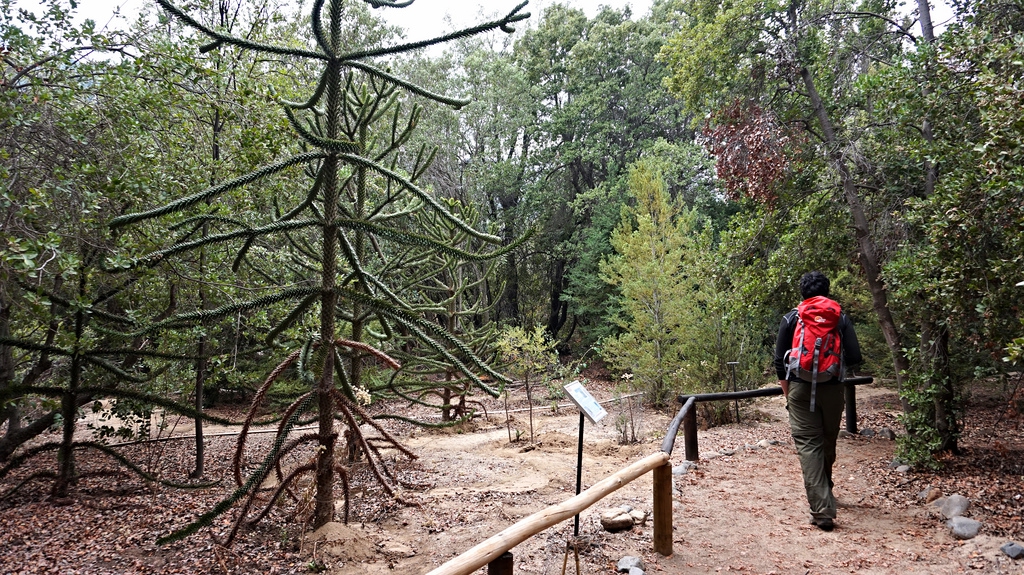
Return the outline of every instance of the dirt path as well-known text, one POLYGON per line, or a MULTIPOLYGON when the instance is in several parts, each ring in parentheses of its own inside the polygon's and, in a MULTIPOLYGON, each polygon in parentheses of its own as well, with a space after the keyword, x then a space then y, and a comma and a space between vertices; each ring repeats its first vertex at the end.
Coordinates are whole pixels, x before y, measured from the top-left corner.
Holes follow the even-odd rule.
MULTIPOLYGON (((118 473, 117 466, 99 459, 82 462, 83 477, 72 500, 57 505, 47 500, 47 482, 38 479, 0 507, 0 573, 165 574, 334 573, 423 574, 527 516, 574 495, 579 414, 573 409, 535 411, 536 444, 528 448, 528 414, 518 411, 513 426, 524 433, 523 440, 510 443, 502 412, 494 405, 490 421, 476 420, 472 429, 427 432, 403 426, 394 430, 419 456, 418 461, 397 463, 401 476, 426 485, 402 494, 423 504, 406 508, 382 496, 370 483, 354 482, 351 525, 329 524, 331 543, 297 537, 306 525, 290 517, 288 503, 228 549, 215 542, 229 530, 234 513, 218 518, 212 528, 167 546, 155 546, 155 539, 183 526, 231 492, 230 480, 213 490, 192 493, 161 488, 118 473)), ((855 573, 894 575, 964 573, 1024 573, 1024 562, 1013 563, 997 550, 1007 539, 984 534, 968 542, 953 541, 943 524, 914 497, 928 476, 890 470, 895 442, 857 437, 839 440, 836 484, 841 506, 836 530, 827 534, 808 525, 798 461, 789 435, 781 398, 754 400, 743 407, 743 422, 699 432, 701 456, 697 469, 674 479, 674 555, 666 558, 653 554, 651 523, 615 535, 600 529, 599 512, 620 504, 651 512, 652 486, 649 474, 620 489, 581 515, 581 574, 611 574, 621 556, 642 556, 649 574, 755 573, 798 574, 855 573), (762 449, 748 447, 763 439, 779 442, 762 449)), ((609 405, 609 416, 598 425, 586 425, 583 482, 584 489, 659 448, 672 412, 642 412, 639 445, 619 445, 615 422, 620 409, 609 405)), ((560 574, 573 521, 566 521, 513 548, 516 574, 560 574)), ((191 442, 182 440, 123 448, 134 461, 153 461, 164 476, 175 477, 191 468, 191 442)), ((894 425, 898 401, 890 391, 861 387, 857 406, 864 426, 894 425)), ((207 440, 207 474, 228 478, 234 436, 207 440)), ((967 478, 987 505, 1022 491, 1024 477, 997 476, 1002 485, 992 490, 980 475, 967 478)), ((34 470, 47 470, 53 463, 43 460, 0 483, 5 491, 34 470)), ((250 461, 266 450, 271 435, 252 437, 250 461)), ((671 463, 683 464, 681 440, 671 463)), ((611 397, 607 390, 595 385, 599 400, 611 397)), ((1011 538, 1024 539, 1010 523, 1011 538)))
MULTIPOLYGON (((697 469, 675 479, 674 555, 665 559, 652 554, 652 524, 614 535, 602 531, 597 517, 602 510, 624 504, 650 512, 652 488, 650 474, 624 487, 581 515, 581 534, 590 544, 582 553, 583 573, 612 573, 614 563, 625 554, 643 556, 650 573, 875 573, 879 574, 960 573, 969 568, 994 573, 1019 572, 997 550, 1004 541, 983 536, 966 543, 955 542, 940 522, 915 500, 895 504, 883 495, 882 485, 893 480, 889 468, 895 444, 889 440, 852 437, 839 440, 836 479, 840 510, 836 531, 827 534, 809 525, 798 461, 783 418, 782 398, 762 400, 745 409, 768 421, 741 423, 698 433, 702 456, 697 469), (780 442, 765 449, 746 448, 762 439, 780 442), (720 450, 735 450, 732 456, 715 456, 720 450)), ((470 434, 420 435, 409 441, 426 461, 430 461, 436 486, 424 493, 425 509, 406 509, 372 529, 376 538, 404 543, 416 556, 362 565, 364 573, 406 572, 422 574, 524 517, 567 498, 574 494, 577 415, 572 412, 538 417, 537 448, 527 451, 509 441, 504 426, 492 426, 470 434)), ((584 489, 639 458, 657 451, 669 414, 646 414, 644 444, 620 447, 615 440, 614 418, 585 428, 584 489)), ((572 531, 571 520, 515 547, 516 573, 561 573, 565 541, 572 531)), ((863 388, 863 402, 884 405, 890 392, 863 388)), ((678 466, 683 460, 681 444, 671 460, 678 466)))

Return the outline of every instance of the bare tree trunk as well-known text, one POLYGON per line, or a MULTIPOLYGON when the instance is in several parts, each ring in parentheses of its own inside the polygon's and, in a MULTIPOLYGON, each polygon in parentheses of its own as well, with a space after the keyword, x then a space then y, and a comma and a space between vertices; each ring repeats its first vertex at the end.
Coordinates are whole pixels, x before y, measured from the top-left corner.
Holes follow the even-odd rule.
MULTIPOLYGON (((0 344, 0 389, 9 388, 13 383, 15 375, 15 366, 12 346, 0 344)), ((7 296, 5 285, 0 285, 0 339, 11 339, 10 324, 10 316, 12 303, 7 296)), ((21 428, 21 420, 20 411, 16 403, 12 402, 6 404, 0 412, 0 425, 7 421, 6 437, 16 432, 21 428)))
MULTIPOLYGON (((71 358, 70 374, 68 386, 62 398, 62 406, 61 410, 63 429, 61 446, 58 453, 58 459, 59 467, 58 476, 52 488, 52 497, 57 498, 64 498, 68 496, 70 486, 75 478, 73 445, 77 416, 77 407, 78 389, 81 383, 82 365, 82 359, 81 348, 86 318, 83 310, 79 309, 75 314, 74 352, 71 358)), ((88 275, 85 269, 78 269, 79 280, 78 295, 80 299, 85 299, 88 275)))
POLYGON ((505 256, 506 261, 505 272, 505 289, 501 296, 499 308, 499 319, 504 319, 510 321, 515 325, 519 325, 522 323, 521 312, 519 302, 519 277, 517 264, 515 255, 511 252, 505 256))
POLYGON ((568 303, 562 300, 562 296, 565 288, 565 273, 566 261, 562 258, 555 258, 551 265, 550 280, 551 282, 549 294, 549 316, 547 324, 547 332, 553 340, 557 340, 559 332, 564 325, 567 319, 568 303))

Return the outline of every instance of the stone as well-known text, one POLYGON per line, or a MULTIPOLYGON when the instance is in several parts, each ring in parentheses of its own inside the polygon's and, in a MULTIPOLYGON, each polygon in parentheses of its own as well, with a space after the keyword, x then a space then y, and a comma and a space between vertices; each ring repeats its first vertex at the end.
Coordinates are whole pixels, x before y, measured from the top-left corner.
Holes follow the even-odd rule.
POLYGON ((697 465, 694 463, 689 461, 685 461, 680 465, 672 467, 672 475, 683 475, 697 468, 697 465))
POLYGON ((1012 559, 1016 560, 1024 558, 1024 547, 1015 542, 1009 542, 1000 547, 1000 550, 1012 559))
POLYGON ((723 449, 718 452, 723 456, 731 456, 735 454, 735 450, 733 449, 723 449))
POLYGON ((876 431, 870 428, 867 428, 860 431, 860 435, 864 437, 871 438, 876 436, 876 431))
POLYGON ((760 448, 765 449, 766 449, 772 445, 770 441, 766 439, 761 439, 757 444, 760 448))
POLYGON ((892 441, 896 439, 896 433, 891 429, 886 427, 880 429, 878 433, 878 437, 892 441))
POLYGON ((938 487, 930 486, 918 493, 918 499, 922 500, 926 504, 932 503, 942 497, 942 491, 938 487))
POLYGON ((853 434, 847 430, 844 429, 839 431, 838 437, 841 438, 849 438, 853 437, 854 434, 853 434))
POLYGON ((617 572, 622 573, 630 573, 630 569, 638 569, 642 571, 646 568, 641 558, 634 556, 624 556, 617 562, 616 567, 617 572))
POLYGON ((982 525, 979 521, 959 516, 952 518, 947 524, 951 530, 953 536, 958 539, 964 540, 973 538, 977 536, 982 525))
POLYGON ((946 498, 940 509, 940 511, 945 518, 950 519, 963 515, 970 508, 970 500, 963 496, 958 494, 954 494, 946 498))
POLYGON ((600 521, 603 528, 607 531, 613 533, 624 531, 632 528, 634 524, 634 519, 629 512, 619 508, 615 508, 603 512, 600 517, 600 521))
POLYGON ((645 575, 645 571, 639 568, 635 567, 631 567, 628 572, 628 575, 645 575))
POLYGON ((898 467, 897 466, 896 471, 899 473, 906 473, 910 471, 911 467, 908 465, 902 465, 898 467))
POLYGON ((704 459, 709 460, 717 459, 723 457, 723 454, 719 453, 711 453, 704 456, 703 457, 704 459))
POLYGON ((906 464, 905 462, 897 458, 898 459, 893 459, 888 466, 889 469, 895 469, 901 466, 906 464))
POLYGON ((648 515, 648 513, 644 511, 636 509, 634 509, 629 512, 629 514, 632 518, 635 525, 639 525, 643 526, 646 522, 648 515))

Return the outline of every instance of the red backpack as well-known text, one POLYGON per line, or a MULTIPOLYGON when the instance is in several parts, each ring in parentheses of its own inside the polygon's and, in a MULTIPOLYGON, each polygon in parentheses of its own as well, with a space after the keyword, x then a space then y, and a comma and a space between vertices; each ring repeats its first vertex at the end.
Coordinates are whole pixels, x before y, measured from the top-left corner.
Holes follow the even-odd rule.
POLYGON ((841 376, 842 362, 842 349, 838 327, 841 314, 841 309, 838 303, 824 296, 815 296, 805 300, 798 305, 791 349, 787 351, 784 359, 788 377, 793 373, 802 380, 812 383, 811 410, 814 410, 815 387, 817 383, 837 379, 841 376))

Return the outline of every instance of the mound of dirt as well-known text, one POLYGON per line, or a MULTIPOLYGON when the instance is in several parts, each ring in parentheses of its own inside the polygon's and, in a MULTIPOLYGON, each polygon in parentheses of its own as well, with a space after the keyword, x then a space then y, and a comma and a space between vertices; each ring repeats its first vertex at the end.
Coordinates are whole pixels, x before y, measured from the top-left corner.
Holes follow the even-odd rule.
POLYGON ((375 542, 365 533, 357 527, 335 522, 331 522, 324 525, 315 531, 304 536, 304 542, 312 549, 311 554, 315 557, 319 554, 326 555, 341 563, 346 562, 364 562, 374 557, 377 551, 375 542))

